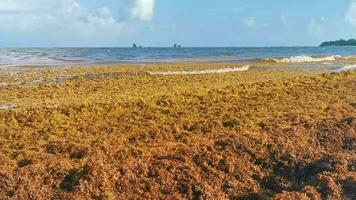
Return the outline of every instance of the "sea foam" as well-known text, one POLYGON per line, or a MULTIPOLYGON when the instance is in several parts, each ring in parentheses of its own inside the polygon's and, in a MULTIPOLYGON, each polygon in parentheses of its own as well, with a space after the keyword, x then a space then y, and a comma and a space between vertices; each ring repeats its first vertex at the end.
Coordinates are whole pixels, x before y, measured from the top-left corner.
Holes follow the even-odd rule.
POLYGON ((335 58, 341 58, 341 56, 332 56, 320 57, 302 56, 292 56, 292 57, 277 59, 276 58, 268 59, 269 61, 273 61, 279 63, 299 63, 316 62, 334 61, 337 59, 335 58))
POLYGON ((352 70, 356 69, 356 64, 352 65, 347 65, 343 67, 342 66, 342 71, 351 70, 352 70))
POLYGON ((229 68, 217 69, 196 70, 192 71, 162 71, 152 72, 154 71, 148 72, 151 75, 194 75, 211 74, 215 74, 228 73, 237 72, 248 71, 250 67, 249 65, 245 65, 247 66, 229 68))

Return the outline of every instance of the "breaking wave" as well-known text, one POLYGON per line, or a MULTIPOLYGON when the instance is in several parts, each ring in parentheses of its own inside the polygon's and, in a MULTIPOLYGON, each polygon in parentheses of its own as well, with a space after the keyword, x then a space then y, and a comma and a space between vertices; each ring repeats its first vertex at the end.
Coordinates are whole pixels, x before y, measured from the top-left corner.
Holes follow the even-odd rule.
POLYGON ((279 63, 299 63, 316 62, 334 61, 338 58, 341 58, 341 56, 332 56, 320 57, 302 56, 292 56, 292 57, 276 59, 276 58, 267 59, 267 61, 271 61, 279 63))
POLYGON ((344 71, 348 70, 352 70, 356 69, 356 64, 352 65, 349 65, 342 67, 343 72, 344 71))

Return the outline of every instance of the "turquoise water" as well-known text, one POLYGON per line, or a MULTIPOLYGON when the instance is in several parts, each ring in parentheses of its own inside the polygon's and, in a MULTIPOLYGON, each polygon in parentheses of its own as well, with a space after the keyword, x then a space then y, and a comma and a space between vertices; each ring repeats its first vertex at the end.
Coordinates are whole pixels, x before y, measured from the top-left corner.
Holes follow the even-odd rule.
POLYGON ((0 49, 0 66, 53 65, 86 64, 109 63, 124 63, 128 62, 139 63, 162 62, 173 62, 185 60, 192 61, 199 59, 209 59, 210 62, 218 61, 237 62, 254 59, 285 57, 306 55, 307 56, 327 56, 331 55, 348 56, 352 56, 356 55, 356 47, 256 47, 254 48, 12 48, 0 49))

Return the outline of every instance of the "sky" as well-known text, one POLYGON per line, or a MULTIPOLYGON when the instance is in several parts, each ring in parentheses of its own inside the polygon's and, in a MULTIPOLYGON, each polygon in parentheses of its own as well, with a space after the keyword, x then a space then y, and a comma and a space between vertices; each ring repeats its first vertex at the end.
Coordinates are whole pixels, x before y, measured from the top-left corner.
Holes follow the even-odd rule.
POLYGON ((175 43, 188 47, 217 47, 240 46, 244 47, 257 46, 313 46, 329 40, 356 38, 356 0, 0 0, 0 47, 123 47, 130 46, 134 43, 145 46, 158 47, 171 46, 175 43))

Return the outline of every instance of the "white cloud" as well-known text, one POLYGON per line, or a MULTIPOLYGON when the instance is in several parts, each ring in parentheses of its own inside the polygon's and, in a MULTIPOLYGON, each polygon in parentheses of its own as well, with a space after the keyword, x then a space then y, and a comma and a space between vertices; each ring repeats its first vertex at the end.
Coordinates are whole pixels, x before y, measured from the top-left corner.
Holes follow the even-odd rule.
POLYGON ((322 35, 324 29, 322 23, 326 20, 324 19, 326 18, 322 17, 318 19, 312 18, 309 23, 308 28, 308 32, 311 36, 318 37, 322 35))
POLYGON ((99 8, 98 11, 98 15, 103 18, 112 17, 111 11, 106 7, 101 7, 103 8, 99 8))
POLYGON ((144 21, 150 20, 153 14, 155 0, 136 0, 136 4, 126 4, 126 9, 132 10, 132 17, 129 12, 128 15, 120 20, 116 19, 108 7, 102 7, 95 10, 91 10, 84 6, 77 0, 0 0, 0 37, 17 35, 22 38, 45 38, 43 41, 49 38, 53 38, 64 41, 68 44, 78 45, 83 44, 91 44, 96 43, 100 45, 101 43, 109 44, 124 35, 130 35, 133 29, 132 24, 130 19, 133 18, 144 21))
MULTIPOLYGON (((35 28, 46 27, 49 25, 53 28, 61 29, 65 26, 77 25, 82 27, 85 26, 88 28, 92 26, 103 24, 103 23, 120 25, 120 22, 116 21, 107 7, 102 7, 95 12, 91 12, 74 0, 63 0, 59 1, 55 0, 0 0, 0 27, 6 26, 11 29, 23 29, 27 27, 21 26, 27 24, 35 28)), ((1 29, 2 31, 6 31, 8 29, 1 29)))
POLYGON ((345 18, 346 22, 347 22, 356 27, 356 1, 353 2, 352 1, 346 13, 345 18))
POLYGON ((8 13, 27 12, 39 11, 41 10, 48 9, 48 6, 51 5, 51 1, 49 0, 28 0, 24 1, 16 0, 0 0, 0 13, 8 13))
POLYGON ((131 13, 131 17, 134 19, 136 19, 144 21, 149 21, 153 18, 154 12, 155 0, 136 0, 133 8, 131 13))
POLYGON ((251 17, 247 18, 246 18, 242 20, 242 22, 245 26, 250 27, 256 27, 257 25, 257 20, 256 22, 255 18, 251 17))

